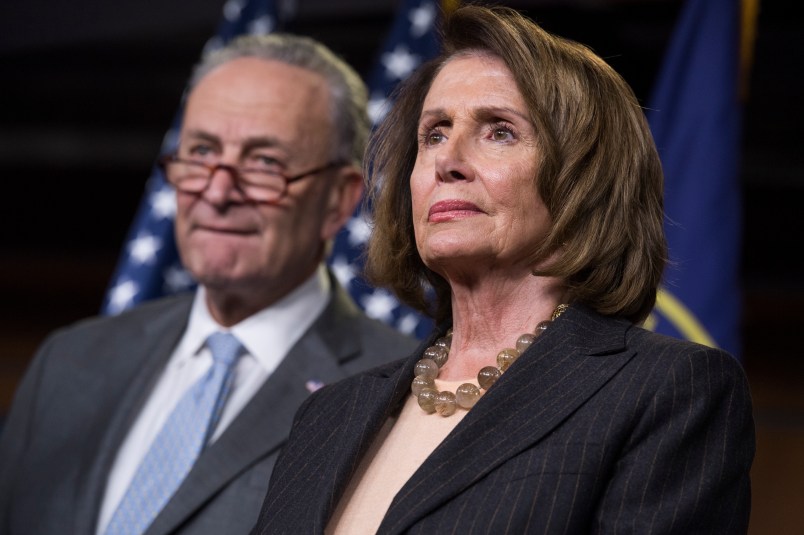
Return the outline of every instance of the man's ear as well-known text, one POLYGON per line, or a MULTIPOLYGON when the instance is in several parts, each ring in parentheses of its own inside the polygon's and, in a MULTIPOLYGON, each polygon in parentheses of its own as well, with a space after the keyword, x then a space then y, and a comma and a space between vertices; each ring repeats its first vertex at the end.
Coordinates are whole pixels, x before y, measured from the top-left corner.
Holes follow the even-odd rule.
POLYGON ((363 195, 364 189, 363 173, 353 165, 346 165, 339 169, 333 180, 334 184, 329 193, 326 216, 322 226, 322 241, 332 240, 352 216, 363 195))

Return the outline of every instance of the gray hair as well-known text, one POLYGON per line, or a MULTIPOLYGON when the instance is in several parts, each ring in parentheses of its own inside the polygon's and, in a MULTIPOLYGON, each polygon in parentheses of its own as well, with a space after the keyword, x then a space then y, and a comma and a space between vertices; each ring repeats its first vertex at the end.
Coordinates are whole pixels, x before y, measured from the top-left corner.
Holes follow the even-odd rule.
POLYGON ((255 58, 277 61, 317 73, 327 80, 330 93, 332 118, 336 134, 333 158, 340 161, 350 162, 359 167, 362 165, 363 155, 370 129, 370 122, 367 110, 367 88, 355 70, 323 44, 309 37, 278 33, 265 35, 246 35, 235 38, 224 47, 211 51, 194 67, 187 89, 188 93, 208 74, 219 66, 239 58, 255 58))

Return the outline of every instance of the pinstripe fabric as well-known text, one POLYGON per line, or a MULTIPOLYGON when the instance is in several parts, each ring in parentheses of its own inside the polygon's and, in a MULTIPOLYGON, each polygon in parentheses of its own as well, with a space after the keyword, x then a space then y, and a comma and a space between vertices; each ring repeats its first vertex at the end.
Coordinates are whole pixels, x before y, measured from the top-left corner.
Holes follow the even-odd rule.
MULTIPOLYGON (((581 307, 572 307, 513 365, 432 454, 395 497, 377 533, 414 533, 565 534, 588 533, 746 533, 750 503, 749 469, 754 455, 754 435, 750 394, 740 363, 721 351, 644 331, 623 321, 605 318, 581 307)), ((328 387, 308 400, 297 415, 290 441, 278 460, 255 534, 321 533, 355 468, 387 416, 407 394, 416 356, 328 387)))

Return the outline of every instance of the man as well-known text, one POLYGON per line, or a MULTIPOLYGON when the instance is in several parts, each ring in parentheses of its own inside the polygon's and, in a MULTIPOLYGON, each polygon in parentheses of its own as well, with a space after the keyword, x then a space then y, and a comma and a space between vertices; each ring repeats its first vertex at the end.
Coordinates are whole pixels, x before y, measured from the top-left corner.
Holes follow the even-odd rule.
POLYGON ((0 534, 247 534, 255 523, 278 451, 287 437, 295 411, 312 389, 410 352, 416 342, 361 314, 323 264, 329 243, 352 214, 362 194, 361 157, 368 130, 365 88, 356 73, 320 44, 302 37, 274 35, 239 39, 199 64, 191 81, 177 153, 163 160, 166 175, 177 191, 176 237, 182 260, 200 285, 194 296, 168 297, 113 318, 90 319, 52 335, 41 347, 18 390, 0 445, 0 534))

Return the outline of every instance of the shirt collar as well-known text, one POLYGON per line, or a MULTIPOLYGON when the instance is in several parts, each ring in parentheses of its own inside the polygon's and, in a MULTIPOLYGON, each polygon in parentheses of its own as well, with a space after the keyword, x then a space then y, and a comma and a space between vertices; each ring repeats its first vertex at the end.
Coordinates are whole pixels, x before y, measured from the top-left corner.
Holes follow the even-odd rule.
POLYGON ((188 358, 198 354, 208 336, 217 331, 230 331, 239 339, 246 349, 247 353, 254 357, 260 365, 269 371, 273 370, 318 317, 328 303, 331 295, 331 285, 327 270, 322 263, 309 278, 285 297, 228 329, 220 325, 212 318, 206 305, 206 291, 203 286, 199 286, 194 299, 186 331, 177 349, 178 353, 188 358))

